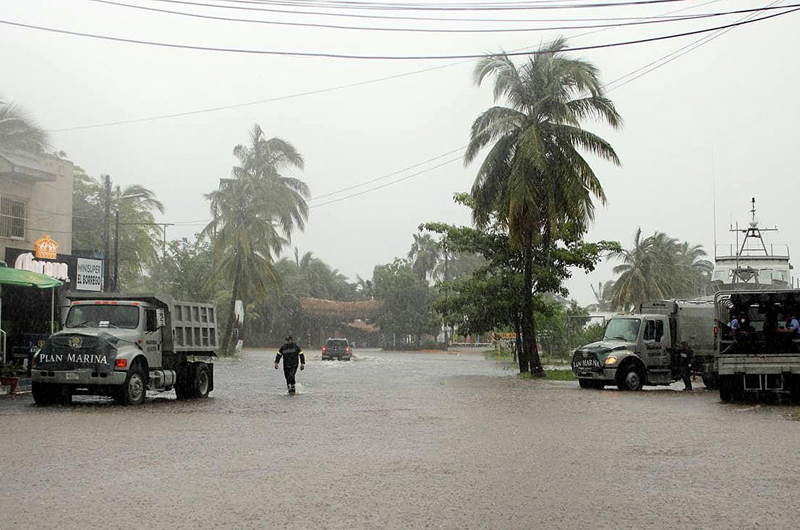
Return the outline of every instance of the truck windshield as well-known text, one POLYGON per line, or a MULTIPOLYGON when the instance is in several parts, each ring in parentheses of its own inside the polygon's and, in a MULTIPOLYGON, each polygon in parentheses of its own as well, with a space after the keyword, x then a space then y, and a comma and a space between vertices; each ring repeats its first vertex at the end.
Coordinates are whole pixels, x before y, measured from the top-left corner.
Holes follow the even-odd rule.
POLYGON ((107 327, 112 328, 135 329, 139 326, 139 308, 135 306, 117 305, 77 305, 70 308, 65 325, 68 328, 79 328, 83 327, 90 328, 107 327))
POLYGON ((612 318, 609 322, 606 328, 603 339, 606 340, 622 340, 630 342, 636 341, 638 336, 641 323, 641 319, 637 318, 612 318))

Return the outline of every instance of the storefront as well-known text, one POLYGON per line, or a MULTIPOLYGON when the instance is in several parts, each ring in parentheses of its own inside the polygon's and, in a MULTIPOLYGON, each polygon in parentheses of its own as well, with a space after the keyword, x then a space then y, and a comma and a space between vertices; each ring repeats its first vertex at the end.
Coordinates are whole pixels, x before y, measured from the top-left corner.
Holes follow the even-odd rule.
POLYGON ((43 274, 63 282, 63 286, 51 291, 11 285, 5 287, 0 296, 3 310, 2 317, 2 328, 7 336, 7 352, 8 360, 29 368, 31 355, 49 335, 52 329, 60 329, 61 309, 65 304, 65 293, 69 291, 94 291, 98 292, 102 291, 103 260, 58 253, 58 242, 46 235, 34 242, 34 250, 5 248, 5 262, 9 268, 43 274))

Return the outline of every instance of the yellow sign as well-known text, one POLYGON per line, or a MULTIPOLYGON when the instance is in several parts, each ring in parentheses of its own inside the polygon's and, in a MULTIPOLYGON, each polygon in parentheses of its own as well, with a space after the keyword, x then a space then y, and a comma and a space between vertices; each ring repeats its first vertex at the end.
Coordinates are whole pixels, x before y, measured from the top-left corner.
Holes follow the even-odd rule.
POLYGON ((48 235, 46 235, 42 238, 36 240, 34 244, 35 256, 38 259, 56 259, 58 252, 58 243, 48 235))

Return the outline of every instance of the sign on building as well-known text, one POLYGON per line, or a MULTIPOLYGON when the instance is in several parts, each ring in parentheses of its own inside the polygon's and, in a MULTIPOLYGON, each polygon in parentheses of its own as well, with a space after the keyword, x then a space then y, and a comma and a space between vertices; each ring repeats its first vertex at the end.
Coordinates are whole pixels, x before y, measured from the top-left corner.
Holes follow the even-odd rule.
POLYGON ((84 258, 77 258, 77 269, 75 290, 80 291, 101 291, 102 287, 103 273, 103 261, 84 258))

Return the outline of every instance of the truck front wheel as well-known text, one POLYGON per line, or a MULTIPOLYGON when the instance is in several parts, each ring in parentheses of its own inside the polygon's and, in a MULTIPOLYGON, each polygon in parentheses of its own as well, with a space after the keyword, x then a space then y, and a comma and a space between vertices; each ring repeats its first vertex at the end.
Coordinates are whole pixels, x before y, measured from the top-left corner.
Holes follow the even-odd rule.
POLYGON ((145 401, 146 389, 144 374, 139 366, 134 366, 129 371, 125 382, 121 387, 116 397, 118 402, 123 405, 141 405, 145 401))
POLYGON ((588 389, 593 387, 592 382, 592 381, 588 379, 584 379, 578 378, 580 388, 588 389))
POLYGON ((644 382, 643 377, 638 367, 634 364, 630 364, 625 367, 619 375, 618 382, 618 389, 623 390, 638 391, 642 389, 644 382))
POLYGON ((54 404, 56 397, 54 390, 53 385, 46 384, 34 381, 32 384, 32 393, 34 401, 38 406, 46 406, 54 404))

